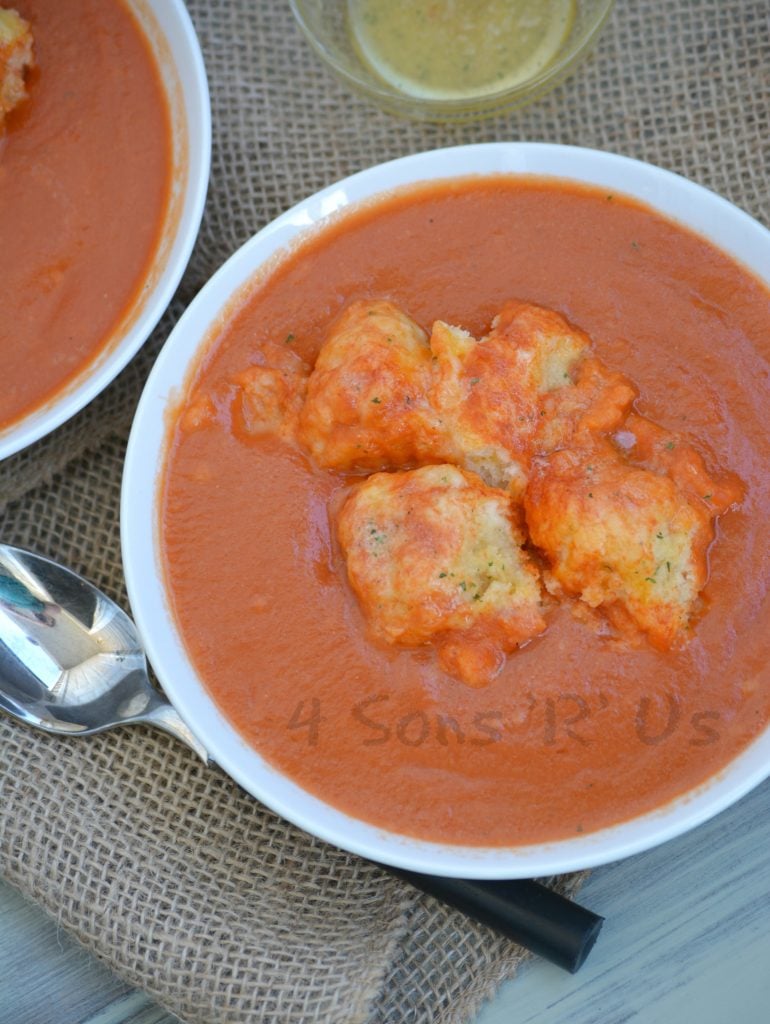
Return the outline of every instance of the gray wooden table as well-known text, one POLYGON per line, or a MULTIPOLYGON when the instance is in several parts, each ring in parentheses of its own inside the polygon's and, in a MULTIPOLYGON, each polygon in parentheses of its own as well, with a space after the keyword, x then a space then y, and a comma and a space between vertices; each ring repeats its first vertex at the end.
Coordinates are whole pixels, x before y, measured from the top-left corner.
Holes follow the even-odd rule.
MULTIPOLYGON (((580 972, 572 977, 542 962, 531 962, 482 1012, 476 1024, 680 1024, 768 1024, 770 1016, 770 781, 734 807, 692 833, 651 852, 596 870, 582 891, 581 901, 608 918, 596 947, 580 972)), ((0 882, 0 1024, 172 1024, 176 1019, 155 1006, 143 993, 133 991, 59 930, 53 921, 9 886, 0 882)))

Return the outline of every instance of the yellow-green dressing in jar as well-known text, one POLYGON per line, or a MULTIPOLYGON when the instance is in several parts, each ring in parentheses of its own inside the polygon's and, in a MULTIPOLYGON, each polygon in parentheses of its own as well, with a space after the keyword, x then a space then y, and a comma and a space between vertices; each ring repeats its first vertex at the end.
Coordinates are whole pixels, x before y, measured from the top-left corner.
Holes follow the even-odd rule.
POLYGON ((417 97, 436 99, 461 99, 485 96, 510 88, 535 76, 553 62, 570 31, 575 13, 575 0, 348 0, 350 31, 361 56, 377 75, 402 92, 417 97))

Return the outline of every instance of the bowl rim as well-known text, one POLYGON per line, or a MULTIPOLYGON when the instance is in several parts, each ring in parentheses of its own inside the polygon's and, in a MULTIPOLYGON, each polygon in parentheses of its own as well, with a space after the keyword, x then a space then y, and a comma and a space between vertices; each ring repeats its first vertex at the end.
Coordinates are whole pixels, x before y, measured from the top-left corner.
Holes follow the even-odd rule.
POLYGON ((304 232, 348 205, 421 181, 494 174, 523 174, 589 184, 641 200, 668 218, 708 238, 770 287, 770 232, 743 211, 715 193, 672 172, 617 154, 553 144, 505 142, 460 146, 420 153, 377 165, 324 188, 289 209, 246 242, 210 279, 180 319, 152 370, 137 408, 126 457, 121 498, 121 535, 125 575, 132 608, 150 660, 170 700, 216 762, 251 795, 300 828, 348 851, 398 867, 447 876, 490 879, 541 876, 602 865, 651 848, 699 825, 735 802, 770 775, 770 725, 715 776, 657 809, 600 830, 566 839, 515 847, 473 847, 411 838, 353 818, 309 793, 271 765, 237 733, 208 694, 185 651, 165 586, 156 508, 162 481, 168 415, 226 303, 258 269, 304 232))
MULTIPOLYGON (((186 138, 183 143, 183 160, 186 177, 178 212, 170 214, 172 227, 152 258, 153 265, 159 257, 166 260, 146 299, 140 301, 126 328, 117 327, 118 341, 100 349, 80 371, 49 398, 0 430, 0 461, 21 451, 54 431, 81 411, 111 383, 143 346, 167 309, 186 269, 196 242, 204 210, 210 174, 212 138, 210 95, 203 56, 191 17, 183 0, 129 0, 132 10, 149 11, 153 21, 151 36, 157 33, 164 51, 171 55, 172 48, 158 20, 175 23, 179 47, 185 54, 185 70, 191 74, 184 86, 178 61, 174 65, 180 101, 177 105, 184 111, 186 138)), ((160 59, 153 45, 155 61, 160 59)))
POLYGON ((583 37, 557 60, 547 65, 538 73, 513 86, 478 96, 459 98, 420 97, 390 87, 373 72, 371 78, 356 74, 351 67, 339 60, 313 31, 305 15, 303 0, 289 0, 290 7, 300 29, 313 50, 336 74, 354 88, 365 94, 388 109, 421 110, 436 116, 469 113, 490 108, 498 109, 519 104, 529 97, 536 98, 551 85, 557 85, 596 42, 612 13, 616 0, 599 0, 602 7, 583 37))

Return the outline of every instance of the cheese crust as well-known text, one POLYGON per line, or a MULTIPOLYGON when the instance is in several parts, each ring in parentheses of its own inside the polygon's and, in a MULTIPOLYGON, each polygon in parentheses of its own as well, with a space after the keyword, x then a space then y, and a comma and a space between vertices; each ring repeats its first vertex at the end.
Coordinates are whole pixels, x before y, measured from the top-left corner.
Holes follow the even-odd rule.
POLYGON ((338 535, 347 564, 348 577, 375 639, 411 648, 434 642, 443 668, 472 686, 486 685, 502 667, 506 654, 545 629, 538 572, 522 547, 525 537, 508 495, 492 488, 472 474, 447 463, 403 472, 373 474, 349 496, 338 518, 338 535))
POLYGON ((14 9, 0 9, 0 130, 2 130, 5 117, 28 96, 25 81, 28 70, 34 66, 33 39, 30 26, 14 9))

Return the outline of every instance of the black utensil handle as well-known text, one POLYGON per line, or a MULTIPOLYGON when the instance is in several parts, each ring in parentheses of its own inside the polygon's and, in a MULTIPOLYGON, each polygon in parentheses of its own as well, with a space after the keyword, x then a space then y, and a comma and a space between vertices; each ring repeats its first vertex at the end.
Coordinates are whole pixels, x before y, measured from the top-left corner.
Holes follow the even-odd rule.
POLYGON ((386 869, 421 890, 462 911, 471 918, 487 925, 545 959, 572 973, 580 969, 596 940, 605 919, 539 883, 529 880, 484 881, 437 877, 394 868, 386 869))

